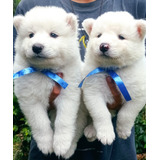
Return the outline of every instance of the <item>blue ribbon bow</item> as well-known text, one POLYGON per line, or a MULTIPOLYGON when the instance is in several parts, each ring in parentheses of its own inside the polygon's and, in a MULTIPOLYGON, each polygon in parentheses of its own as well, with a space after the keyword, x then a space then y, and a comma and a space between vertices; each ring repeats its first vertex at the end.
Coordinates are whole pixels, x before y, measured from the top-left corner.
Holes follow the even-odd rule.
POLYGON ((131 99, 130 95, 127 90, 127 89, 124 84, 122 80, 119 76, 115 71, 112 70, 114 69, 106 68, 99 67, 95 69, 88 74, 81 82, 78 87, 81 88, 85 79, 90 76, 101 72, 105 72, 109 74, 113 79, 117 85, 120 90, 126 101, 130 101, 131 99))
MULTIPOLYGON (((41 70, 40 72, 44 74, 48 77, 55 81, 56 82, 62 87, 65 89, 68 85, 68 83, 66 82, 60 77, 56 74, 48 70, 41 70)), ((14 74, 13 75, 13 79, 15 79, 28 74, 39 71, 40 70, 36 70, 36 69, 32 67, 27 67, 29 68, 26 68, 17 72, 14 74)))

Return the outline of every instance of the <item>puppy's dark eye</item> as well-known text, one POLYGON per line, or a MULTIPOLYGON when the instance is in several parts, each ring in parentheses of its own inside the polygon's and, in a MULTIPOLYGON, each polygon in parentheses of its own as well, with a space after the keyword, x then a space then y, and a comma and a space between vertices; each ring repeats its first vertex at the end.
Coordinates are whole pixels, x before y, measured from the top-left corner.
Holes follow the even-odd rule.
POLYGON ((34 37, 34 33, 30 33, 29 35, 29 39, 30 38, 34 37))
POLYGON ((98 38, 101 37, 102 34, 100 34, 96 37, 98 38))
POLYGON ((118 35, 118 37, 120 40, 124 40, 125 39, 122 35, 118 35))
POLYGON ((58 36, 58 35, 52 32, 51 31, 50 36, 53 38, 57 38, 58 36))

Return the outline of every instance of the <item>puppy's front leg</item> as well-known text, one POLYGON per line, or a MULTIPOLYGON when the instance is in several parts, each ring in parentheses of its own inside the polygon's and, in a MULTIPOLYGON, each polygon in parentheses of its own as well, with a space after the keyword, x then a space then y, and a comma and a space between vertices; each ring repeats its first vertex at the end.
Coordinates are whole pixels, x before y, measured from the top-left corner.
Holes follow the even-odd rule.
POLYGON ((50 125, 50 121, 48 117, 47 111, 46 110, 43 105, 39 103, 39 104, 30 105, 26 104, 27 105, 21 105, 21 108, 27 119, 31 128, 33 136, 37 143, 38 148, 45 154, 52 153, 53 151, 53 142, 52 144, 53 138, 53 132, 50 125))
POLYGON ((125 103, 120 110, 117 116, 117 125, 116 129, 119 137, 125 139, 126 139, 130 136, 132 127, 133 127, 134 123, 135 120, 138 114, 145 104, 145 101, 140 101, 140 100, 138 101, 132 100, 130 101, 125 103))
POLYGON ((85 107, 82 101, 80 102, 82 102, 79 108, 78 114, 77 117, 78 115, 76 122, 76 128, 75 135, 70 148, 64 156, 65 159, 69 159, 73 154, 75 151, 77 147, 77 142, 78 142, 80 138, 83 134, 84 129, 87 124, 87 122, 88 112, 87 112, 85 107))
POLYGON ((111 119, 111 115, 108 109, 107 108, 106 103, 102 94, 102 93, 97 90, 96 92, 94 91, 96 90, 92 91, 91 92, 91 88, 85 88, 84 91, 84 101, 89 112, 93 120, 93 124, 95 128, 97 133, 97 137, 104 145, 107 144, 111 144, 115 138, 114 130, 113 127, 111 119), (96 93, 96 94, 92 94, 94 93, 96 93))
POLYGON ((66 89, 65 94, 66 95, 62 94, 56 99, 55 104, 57 108, 57 115, 55 121, 55 130, 53 142, 53 147, 54 151, 57 156, 64 156, 71 146, 71 144, 75 134, 75 130, 76 124, 75 124, 80 101, 80 93, 78 93, 78 97, 76 92, 74 92, 74 96, 70 94, 73 92, 69 93, 66 89))

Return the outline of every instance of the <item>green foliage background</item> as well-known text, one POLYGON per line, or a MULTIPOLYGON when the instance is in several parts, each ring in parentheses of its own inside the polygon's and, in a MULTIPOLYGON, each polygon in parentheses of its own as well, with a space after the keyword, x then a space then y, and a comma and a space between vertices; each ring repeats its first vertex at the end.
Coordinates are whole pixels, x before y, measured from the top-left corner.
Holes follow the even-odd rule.
POLYGON ((136 119, 135 124, 135 138, 136 146, 136 150, 138 154, 141 153, 146 153, 146 107, 144 107, 142 111, 140 113, 136 119))
MULTIPOLYGON (((13 160, 26 160, 28 159, 29 147, 31 139, 31 132, 27 122, 19 107, 17 99, 13 94, 13 122, 14 120, 13 129, 13 160)), ((136 120, 135 125, 135 137, 136 147, 137 153, 146 153, 146 107, 144 107, 144 108, 140 113, 136 120)), ((13 14, 14 16, 15 12, 17 6, 20 1, 21 0, 13 0, 13 14)))
POLYGON ((21 0, 13 0, 13 16, 15 13, 15 11, 18 4, 21 0))
POLYGON ((31 132, 27 122, 19 107, 17 100, 17 99, 13 94, 13 160, 27 160, 28 158, 29 149, 29 145, 31 140, 31 132))

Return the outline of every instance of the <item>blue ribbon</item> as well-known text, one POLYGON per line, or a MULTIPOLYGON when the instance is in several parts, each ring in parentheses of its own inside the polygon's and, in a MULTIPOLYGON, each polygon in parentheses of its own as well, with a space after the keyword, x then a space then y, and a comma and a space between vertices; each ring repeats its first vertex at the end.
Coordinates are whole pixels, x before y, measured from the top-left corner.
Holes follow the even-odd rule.
MULTIPOLYGON (((65 89, 68 85, 68 83, 66 82, 60 77, 56 74, 48 70, 41 70, 40 72, 44 74, 48 77, 55 81, 56 82, 62 87, 65 89)), ((13 79, 15 79, 28 74, 39 71, 37 70, 36 69, 32 67, 27 67, 29 68, 26 68, 17 72, 18 73, 13 74, 13 79)))
POLYGON ((17 72, 18 73, 13 74, 13 79, 19 78, 20 77, 31 73, 36 72, 36 69, 32 68, 34 67, 29 67, 27 68, 26 68, 17 72))
POLYGON ((78 87, 81 88, 85 79, 90 76, 101 72, 105 72, 109 74, 113 79, 117 85, 120 90, 126 101, 130 101, 131 99, 131 98, 127 90, 127 89, 124 84, 122 80, 116 72, 112 70, 114 69, 110 68, 105 68, 99 67, 95 69, 88 74, 81 82, 78 87))

